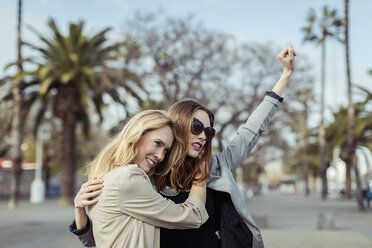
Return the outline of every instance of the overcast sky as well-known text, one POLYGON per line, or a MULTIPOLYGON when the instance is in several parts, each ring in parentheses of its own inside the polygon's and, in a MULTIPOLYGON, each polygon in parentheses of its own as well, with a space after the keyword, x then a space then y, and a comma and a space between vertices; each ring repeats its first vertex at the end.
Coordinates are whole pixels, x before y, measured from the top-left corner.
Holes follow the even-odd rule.
MULTIPOLYGON (((303 34, 300 29, 306 24, 306 17, 309 9, 313 8, 319 13, 324 5, 338 9, 340 15, 343 15, 343 0, 241 0, 172 0, 69 0, 23 0, 23 18, 24 24, 23 39, 32 42, 37 41, 25 26, 30 25, 39 30, 47 30, 45 25, 49 17, 53 17, 63 30, 72 21, 84 20, 89 28, 97 31, 104 27, 111 26, 119 33, 126 19, 132 17, 137 10, 152 11, 162 8, 168 16, 183 17, 193 13, 197 20, 201 21, 205 27, 233 35, 243 42, 269 43, 279 48, 292 44, 297 52, 298 56, 306 55, 314 67, 314 73, 316 80, 316 90, 319 90, 320 54, 320 48, 310 44, 302 44, 303 34)), ((366 87, 372 90, 372 76, 367 75, 368 69, 372 69, 372 1, 350 0, 350 45, 352 69, 352 78, 355 83, 366 87)), ((341 103, 346 103, 344 48, 338 42, 329 42, 327 53, 327 96, 326 105, 335 106, 341 103)), ((14 61, 16 57, 16 36, 17 0, 0 0, 0 29, 1 33, 0 46, 0 76, 4 75, 3 67, 8 63, 14 61)))

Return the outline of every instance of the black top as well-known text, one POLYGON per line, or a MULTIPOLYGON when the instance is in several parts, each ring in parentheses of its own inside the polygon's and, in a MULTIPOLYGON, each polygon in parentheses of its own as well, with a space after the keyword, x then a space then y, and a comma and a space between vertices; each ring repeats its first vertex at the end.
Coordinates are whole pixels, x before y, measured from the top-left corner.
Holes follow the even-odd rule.
MULTIPOLYGON (((167 229, 165 228, 161 228, 160 237, 160 248, 169 248, 173 247, 182 248, 191 248, 189 247, 198 248, 198 247, 202 248, 206 247, 211 248, 217 248, 221 247, 220 241, 216 233, 220 228, 220 224, 221 206, 220 202, 224 199, 226 193, 207 188, 206 209, 209 216, 208 220, 198 229, 174 230, 167 229)), ((168 196, 164 195, 164 197, 170 199, 176 203, 181 203, 185 202, 189 195, 189 192, 181 192, 175 196, 168 196)))

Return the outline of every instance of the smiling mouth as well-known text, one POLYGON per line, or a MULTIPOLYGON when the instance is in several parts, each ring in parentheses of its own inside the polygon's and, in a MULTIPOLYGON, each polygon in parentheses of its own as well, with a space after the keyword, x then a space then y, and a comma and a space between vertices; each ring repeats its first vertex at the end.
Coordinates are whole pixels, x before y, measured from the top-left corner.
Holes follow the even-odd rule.
POLYGON ((155 161, 151 160, 153 159, 146 158, 147 163, 149 167, 154 167, 156 165, 155 161))
POLYGON ((196 143, 192 143, 192 147, 197 151, 200 151, 202 149, 203 145, 201 143, 195 142, 196 143))

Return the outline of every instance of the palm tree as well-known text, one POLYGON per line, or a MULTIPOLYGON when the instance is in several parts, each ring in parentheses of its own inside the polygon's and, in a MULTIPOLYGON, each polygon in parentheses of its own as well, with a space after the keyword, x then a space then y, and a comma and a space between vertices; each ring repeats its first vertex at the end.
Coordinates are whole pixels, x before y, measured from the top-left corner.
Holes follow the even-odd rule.
POLYGON ((298 126, 300 133, 302 133, 303 143, 303 147, 302 147, 304 155, 303 163, 305 187, 305 194, 306 196, 310 195, 309 182, 309 156, 308 152, 309 146, 309 141, 310 131, 308 125, 308 120, 310 109, 309 104, 314 101, 313 89, 309 88, 308 89, 304 89, 297 92, 296 96, 298 101, 302 106, 302 113, 300 113, 298 117, 299 121, 299 125, 298 126))
MULTIPOLYGON (((21 80, 13 83, 12 92, 13 99, 14 103, 13 112, 13 131, 14 135, 13 138, 15 142, 13 145, 15 151, 14 153, 12 170, 10 184, 10 193, 9 197, 8 208, 12 209, 18 206, 18 199, 21 171, 22 173, 22 164, 23 156, 21 148, 22 142, 23 144, 24 134, 25 118, 23 118, 23 109, 22 109, 24 101, 23 94, 24 82, 25 81, 21 80)), ((22 58, 22 42, 21 35, 22 13, 22 0, 18 0, 18 7, 17 30, 17 75, 21 75, 23 73, 22 58)))
MULTIPOLYGON (((355 142, 358 147, 360 145, 368 147, 372 145, 372 137, 371 133, 372 129, 372 112, 368 110, 371 106, 368 106, 368 98, 362 102, 354 103, 354 107, 356 120, 355 131, 355 142)), ((347 130, 348 114, 348 107, 341 106, 337 111, 333 112, 333 116, 334 120, 327 128, 327 142, 332 148, 339 147, 344 150, 348 143, 347 130)), ((345 160, 341 154, 341 159, 345 160)))
POLYGON ((359 175, 358 168, 356 165, 356 157, 355 153, 356 149, 355 134, 355 122, 354 107, 352 99, 352 87, 350 69, 349 44, 349 0, 344 0, 344 12, 345 10, 344 19, 344 28, 345 38, 344 42, 345 48, 345 60, 346 64, 347 84, 348 105, 347 118, 347 144, 346 148, 343 153, 344 160, 346 163, 347 171, 348 174, 346 184, 347 182, 346 191, 346 195, 348 198, 350 194, 351 182, 351 175, 350 171, 354 166, 356 176, 357 192, 357 197, 358 207, 360 210, 364 210, 363 200, 361 193, 361 188, 359 175))
POLYGON ((321 111, 321 120, 319 126, 319 135, 320 157, 321 168, 322 182, 322 199, 326 199, 328 190, 326 173, 327 169, 326 156, 325 130, 324 121, 324 112, 325 74, 326 48, 326 41, 329 38, 339 38, 340 30, 342 26, 342 19, 337 16, 337 9, 329 10, 326 5, 323 9, 323 16, 318 20, 315 12, 312 8, 308 15, 307 21, 307 25, 302 29, 305 33, 304 40, 306 42, 314 42, 318 45, 322 45, 321 68, 321 105, 320 103, 321 111), (317 33, 315 29, 315 25, 317 20, 320 28, 319 33, 317 33))
MULTIPOLYGON (((38 67, 28 75, 33 75, 33 82, 37 84, 37 93, 40 103, 35 126, 38 127, 46 113, 50 112, 61 121, 61 183, 61 192, 60 205, 71 205, 74 192, 77 151, 76 142, 76 131, 78 124, 82 123, 84 134, 88 137, 89 129, 89 110, 92 103, 102 121, 102 108, 105 104, 103 99, 104 95, 110 95, 113 100, 121 102, 118 92, 113 83, 113 77, 108 76, 109 67, 106 63, 115 59, 118 44, 107 46, 106 34, 110 29, 109 27, 91 36, 84 34, 84 23, 70 24, 68 35, 63 35, 52 19, 48 23, 52 36, 48 37, 33 30, 40 40, 42 45, 38 46, 26 44, 38 53, 38 59, 31 62, 38 67)), ((35 89, 35 84, 30 83, 30 90, 35 89)))
MULTIPOLYGON (((356 120, 354 128, 353 145, 354 152, 353 165, 355 170, 357 189, 357 201, 359 210, 363 211, 364 207, 361 194, 359 172, 356 159, 355 153, 356 147, 360 145, 368 147, 372 145, 371 139, 372 123, 372 113, 366 109, 370 107, 366 105, 369 101, 368 96, 364 102, 360 102, 353 104, 353 108, 355 115, 356 120)), ((332 148, 339 147, 341 148, 340 158, 346 163, 350 162, 349 157, 344 154, 348 154, 349 144, 349 134, 347 133, 349 118, 349 106, 346 108, 341 106, 338 111, 333 113, 334 121, 327 128, 327 142, 332 148)), ((367 93, 372 94, 371 93, 363 89, 367 93)))

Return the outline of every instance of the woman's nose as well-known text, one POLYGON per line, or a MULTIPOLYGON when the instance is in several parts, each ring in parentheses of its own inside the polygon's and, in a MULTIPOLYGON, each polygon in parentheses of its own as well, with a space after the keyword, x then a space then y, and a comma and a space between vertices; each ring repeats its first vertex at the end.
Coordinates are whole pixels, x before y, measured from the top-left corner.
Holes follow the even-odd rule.
POLYGON ((158 161, 157 161, 158 163, 162 162, 164 158, 164 154, 163 149, 158 149, 155 154, 155 156, 158 161))
POLYGON ((199 134, 198 138, 205 140, 206 140, 206 138, 205 131, 203 131, 199 134))

